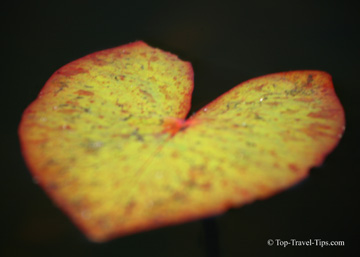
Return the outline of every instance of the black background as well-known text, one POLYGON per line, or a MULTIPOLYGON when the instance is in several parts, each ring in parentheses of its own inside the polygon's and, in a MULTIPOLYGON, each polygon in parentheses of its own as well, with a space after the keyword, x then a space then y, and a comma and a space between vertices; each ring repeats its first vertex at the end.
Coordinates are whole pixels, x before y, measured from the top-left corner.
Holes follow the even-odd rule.
POLYGON ((352 1, 233 1, 205 2, 167 1, 15 1, 1 7, 2 50, 1 89, 1 217, 2 228, 1 256, 227 256, 345 256, 356 255, 360 239, 359 224, 359 161, 359 69, 359 21, 360 9, 352 1), (259 201, 211 219, 192 222, 141 233, 100 244, 89 242, 33 181, 21 156, 17 134, 17 129, 23 110, 33 101, 44 84, 54 71, 71 61, 92 52, 128 43, 137 40, 143 40, 151 45, 174 53, 193 64, 195 75, 195 87, 192 112, 243 81, 255 77, 275 72, 304 69, 324 70, 332 75, 336 91, 346 111, 347 129, 341 142, 321 167, 311 170, 309 178, 296 186, 267 200, 259 201), (293 238, 299 240, 317 239, 345 241, 345 247, 291 247, 267 246, 267 239, 289 240, 293 238))

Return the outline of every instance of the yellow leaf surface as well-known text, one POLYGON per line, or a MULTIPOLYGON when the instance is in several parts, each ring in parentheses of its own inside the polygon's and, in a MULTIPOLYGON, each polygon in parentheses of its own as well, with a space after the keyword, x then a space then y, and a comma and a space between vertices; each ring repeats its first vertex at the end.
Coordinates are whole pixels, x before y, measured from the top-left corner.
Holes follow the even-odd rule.
POLYGON ((49 79, 37 98, 24 112, 19 131, 23 153, 30 170, 43 188, 91 240, 100 242, 123 235, 220 213, 233 206, 239 206, 257 199, 267 197, 296 183, 306 176, 310 168, 320 164, 328 153, 335 147, 343 131, 344 121, 343 109, 334 92, 330 75, 319 71, 298 71, 273 74, 250 80, 237 86, 208 105, 187 120, 184 120, 190 108, 191 95, 193 88, 193 73, 190 63, 179 60, 175 55, 153 48, 142 42, 135 42, 130 44, 88 55, 61 68, 49 79))

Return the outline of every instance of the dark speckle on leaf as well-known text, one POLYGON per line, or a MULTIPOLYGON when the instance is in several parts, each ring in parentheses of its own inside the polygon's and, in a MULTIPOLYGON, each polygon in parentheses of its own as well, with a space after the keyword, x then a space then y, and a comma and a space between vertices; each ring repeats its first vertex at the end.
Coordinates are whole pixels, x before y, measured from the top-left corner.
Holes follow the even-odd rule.
POLYGON ((312 83, 313 79, 313 75, 311 74, 309 74, 307 80, 307 84, 308 84, 312 83))
POLYGON ((138 133, 138 128, 136 128, 132 133, 131 135, 137 137, 135 138, 139 141, 144 141, 144 140, 143 136, 138 133))
POLYGON ((131 119, 133 115, 131 113, 130 115, 122 119, 124 121, 126 121, 130 119, 130 117, 131 119))

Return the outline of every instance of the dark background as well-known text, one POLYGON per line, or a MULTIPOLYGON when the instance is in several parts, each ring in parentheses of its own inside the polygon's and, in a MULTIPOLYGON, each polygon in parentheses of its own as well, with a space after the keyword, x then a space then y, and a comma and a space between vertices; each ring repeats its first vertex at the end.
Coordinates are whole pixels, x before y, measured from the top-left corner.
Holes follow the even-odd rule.
POLYGON ((239 1, 233 2, 135 1, 15 1, 1 7, 2 52, 1 65, 1 121, 1 225, 2 231, 1 256, 216 256, 349 256, 359 251, 358 245, 360 240, 359 223, 359 131, 359 21, 360 10, 354 1, 289 1, 239 1), (137 40, 143 40, 151 45, 174 53, 193 64, 195 75, 195 87, 192 112, 241 82, 251 78, 275 72, 303 69, 325 70, 332 75, 336 91, 345 109, 347 124, 347 129, 339 145, 321 167, 311 170, 309 178, 298 185, 267 200, 259 201, 211 219, 197 221, 137 234, 101 244, 95 244, 88 241, 32 180, 20 153, 17 131, 22 112, 35 98, 46 81, 57 69, 71 61, 92 52, 128 43, 137 40), (289 240, 293 238, 299 240, 317 239, 345 241, 345 247, 280 247, 267 245, 267 239, 289 240))

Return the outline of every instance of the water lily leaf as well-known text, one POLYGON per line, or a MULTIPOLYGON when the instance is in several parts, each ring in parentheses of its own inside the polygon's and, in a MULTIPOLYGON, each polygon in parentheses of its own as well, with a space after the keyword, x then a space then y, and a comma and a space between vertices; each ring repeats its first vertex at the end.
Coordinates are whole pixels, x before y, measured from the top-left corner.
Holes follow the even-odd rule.
POLYGON ((23 155, 34 177, 58 206, 68 214, 89 239, 99 242, 140 231, 221 213, 228 209, 270 196, 295 184, 306 176, 310 168, 319 165, 338 142, 344 129, 344 115, 342 107, 335 94, 330 75, 320 71, 296 71, 273 74, 246 81, 218 98, 185 121, 189 109, 193 87, 193 71, 190 63, 182 61, 172 54, 153 48, 141 41, 94 53, 66 65, 57 71, 48 81, 37 98, 24 112, 19 130, 23 155))

